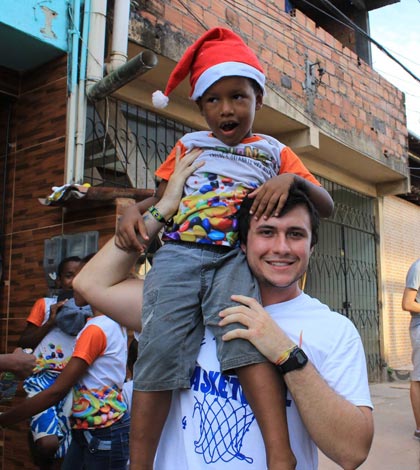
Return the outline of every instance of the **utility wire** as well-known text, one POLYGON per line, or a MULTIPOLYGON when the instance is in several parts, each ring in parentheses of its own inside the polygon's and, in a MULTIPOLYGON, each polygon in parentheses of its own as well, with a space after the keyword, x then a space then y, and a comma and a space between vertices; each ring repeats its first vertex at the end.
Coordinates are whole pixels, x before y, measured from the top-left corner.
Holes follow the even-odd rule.
MULTIPOLYGON (((271 8, 275 14, 272 15, 266 11, 259 8, 254 4, 250 4, 244 5, 243 3, 232 0, 225 0, 225 3, 239 11, 248 15, 251 10, 264 16, 268 20, 278 22, 279 18, 279 12, 278 7, 275 3, 271 2, 273 6, 271 8)), ((292 108, 299 114, 313 124, 317 126, 320 124, 314 119, 291 99, 280 94, 277 90, 273 89, 272 91, 279 96, 292 108)), ((196 15, 193 15, 190 8, 182 0, 178 0, 188 13, 190 13, 194 18, 204 29, 208 29, 208 26, 198 19, 196 15)), ((325 133, 337 141, 349 147, 349 143, 338 136, 329 132, 325 133)), ((305 41, 300 41, 299 44, 310 50, 319 54, 320 50, 311 49, 305 41)), ((266 22, 260 20, 259 22, 268 28, 273 30, 273 24, 268 21, 266 22)), ((339 52, 331 45, 324 41, 319 41, 324 45, 337 52, 339 52)), ((307 35, 313 37, 314 35, 308 30, 303 30, 307 35)), ((302 33, 302 29, 294 28, 290 25, 290 29, 293 29, 298 32, 302 33)), ((296 37, 289 36, 289 39, 293 39, 297 41, 296 37)), ((332 17, 334 20, 338 21, 336 17, 332 17)), ((343 23, 343 25, 348 27, 350 26, 343 23)), ((321 11, 329 16, 326 12, 321 11)), ((286 29, 283 34, 285 34, 286 29)))
MULTIPOLYGON (((361 28, 357 25, 334 5, 328 0, 320 0, 324 3, 330 7, 334 11, 348 24, 344 24, 351 28, 359 33, 367 39, 396 63, 412 77, 417 81, 420 82, 420 78, 418 77, 395 57, 383 46, 370 36, 361 28)), ((320 9, 307 0, 300 0, 309 6, 318 10, 329 16, 324 10, 320 9)), ((334 19, 338 20, 337 18, 334 19)))

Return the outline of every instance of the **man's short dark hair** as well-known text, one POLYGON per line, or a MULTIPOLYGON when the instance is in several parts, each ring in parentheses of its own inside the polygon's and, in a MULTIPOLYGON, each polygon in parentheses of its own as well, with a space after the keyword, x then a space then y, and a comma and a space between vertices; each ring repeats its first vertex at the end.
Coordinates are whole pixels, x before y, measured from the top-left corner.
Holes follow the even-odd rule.
POLYGON ((63 259, 59 264, 57 270, 57 276, 59 277, 63 276, 62 275, 66 264, 70 262, 80 262, 81 260, 82 259, 78 256, 71 256, 63 259))
MULTIPOLYGON (((311 228, 311 247, 315 245, 318 241, 318 235, 320 220, 318 211, 310 199, 304 182, 295 182, 290 187, 288 197, 280 213, 279 217, 283 216, 297 206, 302 205, 306 207, 309 213, 311 228)), ((253 203, 254 199, 249 198, 245 198, 242 203, 237 217, 238 221, 239 241, 246 245, 251 218, 249 211, 253 203)))

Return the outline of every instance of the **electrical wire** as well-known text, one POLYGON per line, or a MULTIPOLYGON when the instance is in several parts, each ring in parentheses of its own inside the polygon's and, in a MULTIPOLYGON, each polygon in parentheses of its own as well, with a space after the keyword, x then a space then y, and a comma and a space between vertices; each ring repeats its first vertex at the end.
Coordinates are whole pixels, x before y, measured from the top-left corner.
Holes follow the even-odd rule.
POLYGON ((208 28, 206 24, 196 15, 193 12, 191 8, 188 8, 183 0, 178 0, 178 1, 193 18, 202 26, 204 30, 207 30, 208 28))
MULTIPOLYGON (((282 35, 287 39, 293 40, 294 44, 302 46, 305 51, 309 51, 315 53, 317 57, 323 61, 327 62, 331 59, 326 53, 319 49, 312 48, 308 45, 315 39, 325 47, 337 53, 343 55, 348 61, 348 57, 340 50, 335 48, 334 45, 321 40, 310 30, 306 29, 301 25, 296 25, 293 21, 288 24, 284 21, 285 27, 282 31, 282 35), (298 33, 297 36, 288 33, 291 31, 298 33), (309 39, 305 42, 305 37, 309 39)), ((270 2, 272 11, 275 12, 275 15, 271 15, 264 10, 262 10, 254 5, 244 5, 243 3, 232 0, 225 0, 225 3, 231 6, 236 10, 244 14, 249 16, 251 12, 261 14, 271 21, 264 22, 263 20, 259 20, 259 24, 261 24, 272 30, 273 28, 273 22, 279 23, 279 15, 291 17, 289 14, 280 12, 273 2, 270 2)), ((367 89, 359 87, 357 81, 353 85, 353 90, 363 92, 367 89)), ((355 67, 359 67, 360 63, 356 63, 355 67)), ((348 69, 348 73, 352 74, 352 71, 348 69)), ((375 79, 374 75, 371 79, 375 79)), ((349 66, 352 64, 349 61, 349 66)))
MULTIPOLYGON (((347 25, 370 41, 373 44, 380 50, 396 63, 405 71, 417 81, 420 82, 420 78, 418 77, 387 50, 387 49, 374 39, 361 28, 357 25, 340 10, 333 4, 328 0, 321 0, 326 4, 332 9, 347 22, 347 25)), ((316 7, 312 3, 307 0, 301 0, 306 4, 314 8, 316 7)), ((325 14, 327 13, 317 7, 316 8, 325 14)))
MULTIPOLYGON (((283 14, 278 9, 278 5, 271 1, 267 1, 270 10, 274 12, 274 15, 260 8, 255 4, 245 4, 232 0, 224 0, 224 2, 236 10, 250 17, 250 12, 258 13, 268 21, 259 20, 259 24, 265 25, 268 29, 273 29, 273 22, 279 23, 279 15, 283 14)), ((280 94, 276 89, 271 89, 275 94, 280 97, 293 109, 301 116, 314 125, 319 127, 319 122, 315 121, 303 108, 299 106, 291 99, 280 94)), ((294 27, 292 22, 288 27, 297 32, 302 36, 302 31, 312 39, 315 38, 325 46, 334 51, 339 53, 341 52, 325 41, 320 41, 312 31, 304 30, 301 25, 294 27)), ((321 50, 310 48, 306 42, 299 40, 299 36, 286 35, 286 29, 281 33, 289 39, 291 39, 305 48, 305 50, 310 50, 316 53, 318 56, 322 56, 321 50)), ((325 134, 344 145, 349 146, 349 142, 342 139, 337 135, 323 130, 325 134)), ((183 0, 178 0, 188 13, 191 14, 191 9, 187 6, 183 0)), ((207 30, 208 26, 204 24, 193 15, 196 20, 207 30)), ((358 88, 354 84, 354 88, 362 91, 362 88, 358 88)), ((323 59, 328 60, 326 56, 323 59)), ((254 21, 256 17, 254 14, 254 21)), ((283 15, 289 15, 285 13, 283 15)), ((338 21, 336 18, 332 18, 338 21)))

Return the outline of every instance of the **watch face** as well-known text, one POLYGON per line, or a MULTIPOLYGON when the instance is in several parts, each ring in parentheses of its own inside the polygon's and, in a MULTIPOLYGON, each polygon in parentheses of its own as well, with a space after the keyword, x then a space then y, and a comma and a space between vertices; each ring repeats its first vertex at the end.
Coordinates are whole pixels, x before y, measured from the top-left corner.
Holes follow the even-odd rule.
POLYGON ((306 364, 308 359, 307 358, 306 354, 300 349, 299 348, 296 352, 296 356, 295 356, 299 365, 303 365, 302 366, 306 364))

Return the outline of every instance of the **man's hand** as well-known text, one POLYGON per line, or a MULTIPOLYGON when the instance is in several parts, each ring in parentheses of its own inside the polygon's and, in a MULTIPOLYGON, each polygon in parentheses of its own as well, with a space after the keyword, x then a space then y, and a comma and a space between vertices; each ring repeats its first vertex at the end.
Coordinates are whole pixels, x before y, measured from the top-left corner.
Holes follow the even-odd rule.
POLYGON ((250 214, 253 214, 257 221, 262 215, 266 220, 273 215, 278 217, 288 197, 290 187, 293 183, 296 176, 288 172, 271 178, 258 188, 249 194, 248 197, 255 199, 250 210, 250 214))
POLYGON ((276 363, 281 354, 295 344, 290 339, 264 309, 256 300, 250 297, 238 295, 232 295, 231 299, 243 305, 228 308, 220 312, 219 316, 223 319, 219 322, 219 326, 223 326, 235 323, 240 323, 246 327, 246 329, 239 328, 226 333, 222 338, 225 341, 239 338, 248 340, 271 362, 276 363))
POLYGON ((20 348, 16 348, 11 355, 11 361, 12 367, 10 370, 15 373, 17 377, 21 379, 25 378, 31 374, 34 367, 35 367, 36 359, 34 355, 25 352, 20 348))

